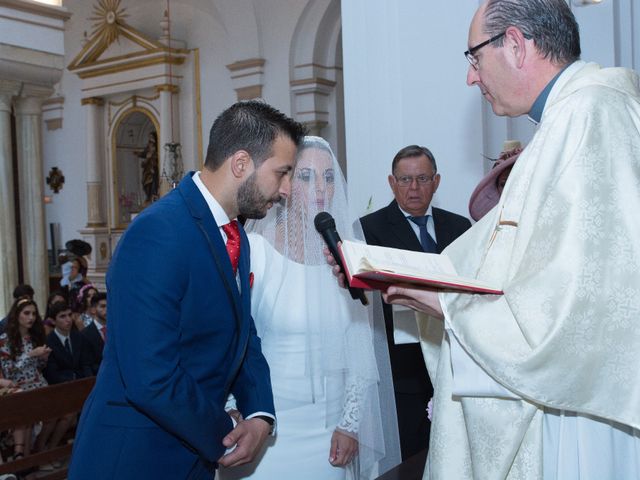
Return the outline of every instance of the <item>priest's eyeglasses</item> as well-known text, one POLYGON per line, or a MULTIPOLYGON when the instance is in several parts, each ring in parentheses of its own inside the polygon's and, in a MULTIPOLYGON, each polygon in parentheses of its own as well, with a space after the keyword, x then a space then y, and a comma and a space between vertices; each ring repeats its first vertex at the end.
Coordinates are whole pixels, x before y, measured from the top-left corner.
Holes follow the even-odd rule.
POLYGON ((479 61, 475 55, 476 52, 485 46, 490 44, 495 41, 499 39, 506 34, 506 31, 496 35, 464 52, 465 57, 474 69, 478 71, 478 65, 479 61))
POLYGON ((432 174, 434 175, 428 175, 424 174, 416 176, 402 176, 398 177, 394 176, 399 186, 403 187, 407 187, 413 184, 414 179, 418 185, 426 185, 433 181, 437 173, 432 174))

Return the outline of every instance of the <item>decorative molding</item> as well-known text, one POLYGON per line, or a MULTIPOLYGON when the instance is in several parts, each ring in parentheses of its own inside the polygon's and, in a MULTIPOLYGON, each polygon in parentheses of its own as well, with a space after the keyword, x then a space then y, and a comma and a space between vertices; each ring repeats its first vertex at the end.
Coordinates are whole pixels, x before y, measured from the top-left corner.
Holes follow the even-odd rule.
POLYGON ((310 77, 290 81, 291 91, 293 95, 295 117, 298 121, 307 125, 311 132, 316 135, 320 135, 322 130, 329 122, 329 97, 334 90, 336 85, 335 81, 320 77, 310 77))
POLYGON ((46 28, 60 31, 64 33, 64 26, 58 26, 26 19, 14 16, 4 15, 0 15, 0 18, 6 19, 12 21, 46 28))
POLYGON ((81 105, 95 105, 100 106, 104 105, 104 99, 103 99, 99 97, 89 97, 85 98, 81 98, 81 105))
POLYGON ((129 113, 135 111, 140 111, 152 117, 155 125, 157 124, 156 119, 160 118, 160 113, 157 107, 152 102, 158 98, 159 98, 159 95, 152 97, 147 101, 147 97, 133 95, 122 102, 109 102, 107 116, 109 129, 110 130, 115 119, 119 119, 124 112, 129 113), (112 111, 111 106, 117 107, 112 111), (143 101, 139 103, 138 99, 142 99, 143 101))
POLYGON ((95 16, 89 19, 96 22, 94 30, 84 46, 68 66, 69 70, 77 73, 80 78, 90 78, 140 68, 151 65, 162 64, 182 65, 189 51, 181 48, 171 48, 156 40, 152 39, 126 23, 124 9, 119 8, 120 0, 99 0, 94 9, 95 16), (125 37, 143 50, 122 55, 103 59, 101 57, 111 44, 118 40, 120 36, 125 37))
POLYGON ((20 82, 27 82, 35 84, 52 86, 60 80, 64 69, 64 56, 59 54, 35 50, 28 48, 0 43, 0 69, 3 79, 8 80, 14 80, 20 82))
POLYGON ((115 101, 109 101, 109 105, 118 107, 126 104, 131 103, 134 108, 140 99, 148 102, 152 102, 160 97, 159 93, 150 97, 139 95, 133 95, 119 102, 115 101))
MULTIPOLYGON (((104 88, 121 86, 129 84, 134 84, 143 81, 159 79, 166 79, 168 75, 161 74, 163 75, 156 75, 144 77, 139 77, 133 78, 129 80, 118 82, 105 83, 95 87, 88 87, 80 89, 84 92, 89 92, 95 90, 104 90, 104 88)), ((173 74, 172 78, 180 80, 184 77, 173 74)), ((130 89, 134 91, 134 88, 130 89)), ((152 97, 155 99, 156 97, 152 97)))
POLYGON ((12 95, 8 93, 4 93, 0 92, 0 112, 8 113, 8 114, 12 113, 13 107, 12 95))
POLYGON ((43 108, 50 105, 63 105, 64 103, 65 97, 63 96, 59 96, 57 97, 51 98, 44 101, 42 105, 43 105, 43 108))
POLYGON ((9 80, 0 79, 0 95, 5 95, 14 96, 18 94, 20 90, 21 84, 19 81, 9 80))
POLYGON ((235 62, 226 66, 228 70, 232 72, 238 71, 249 70, 247 69, 257 68, 261 69, 265 63, 265 59, 259 58, 255 58, 253 59, 249 59, 235 62))
POLYGON ((162 84, 155 87, 155 88, 158 93, 163 91, 167 91, 173 94, 177 94, 181 91, 180 90, 179 86, 171 84, 162 84))
POLYGON ((162 46, 156 47, 142 51, 136 51, 125 54, 94 61, 75 66, 69 65, 69 70, 72 71, 78 70, 88 66, 95 67, 119 62, 123 60, 134 59, 155 54, 163 54, 168 57, 172 57, 181 58, 190 52, 184 49, 172 49, 162 46))
POLYGON ((264 71, 265 60, 260 58, 254 58, 246 60, 238 61, 232 64, 227 65, 227 69, 230 71, 232 83, 237 96, 237 100, 246 100, 258 98, 262 96, 263 77, 264 71))
POLYGON ((54 119, 49 119, 45 120, 45 124, 47 128, 48 131, 52 131, 63 128, 63 118, 52 118, 54 119))
POLYGON ((39 105, 41 109, 43 103, 53 92, 53 88, 48 86, 32 84, 24 83, 21 88, 20 95, 18 98, 28 97, 31 98, 37 98, 39 105))
POLYGON ((106 242, 102 241, 101 243, 100 241, 100 246, 99 250, 100 256, 100 260, 104 261, 107 260, 108 247, 106 242))
POLYGON ((237 101, 250 100, 260 98, 262 97, 262 85, 252 85, 254 86, 243 87, 235 89, 237 96, 237 101))
POLYGON ((299 86, 314 85, 323 85, 329 87, 333 87, 337 84, 335 81, 323 78, 309 78, 297 80, 291 80, 289 84, 293 87, 299 86))
POLYGON ((337 65, 333 66, 324 65, 316 63, 306 63, 304 64, 299 64, 294 67, 295 69, 310 67, 318 68, 328 70, 334 70, 341 71, 343 70, 342 66, 337 65))
POLYGON ((61 129, 63 125, 64 98, 62 95, 45 100, 42 104, 43 119, 49 132, 50 131, 61 129))
POLYGON ((27 0, 0 0, 0 6, 22 11, 33 14, 35 14, 57 19, 68 20, 72 15, 64 7, 60 7, 27 0))
POLYGON ((94 21, 94 30, 81 50, 72 61, 68 67, 72 71, 84 65, 89 65, 96 61, 120 35, 126 36, 145 50, 163 47, 160 43, 152 40, 145 35, 126 24, 124 20, 126 16, 123 9, 119 9, 120 0, 99 0, 97 5, 94 6, 94 16, 88 19, 94 21))
MULTIPOLYGON (((80 67, 76 68, 68 68, 72 71, 76 70, 79 78, 84 79, 107 75, 142 68, 153 65, 167 64, 178 65, 182 65, 185 60, 185 56, 176 56, 169 53, 162 52, 162 55, 149 57, 149 51, 136 54, 132 54, 131 57, 138 56, 143 56, 146 58, 141 58, 134 61, 114 64, 107 66, 95 68, 95 65, 82 71, 78 71, 80 67)), ((109 63, 113 62, 110 58, 109 63)))
POLYGON ((310 121, 303 121, 302 123, 306 126, 308 130, 310 135, 318 136, 322 136, 322 129, 328 125, 328 121, 312 120, 310 121))

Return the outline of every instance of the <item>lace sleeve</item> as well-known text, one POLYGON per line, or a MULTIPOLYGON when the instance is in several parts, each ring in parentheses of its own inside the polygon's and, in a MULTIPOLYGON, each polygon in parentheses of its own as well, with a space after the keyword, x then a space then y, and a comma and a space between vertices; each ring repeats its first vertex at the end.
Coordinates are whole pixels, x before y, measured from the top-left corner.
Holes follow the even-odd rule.
POLYGON ((359 430, 359 426, 361 413, 361 405, 365 388, 365 382, 360 378, 353 378, 348 381, 345 390, 345 394, 344 398, 342 416, 336 428, 353 436, 357 436, 359 430))

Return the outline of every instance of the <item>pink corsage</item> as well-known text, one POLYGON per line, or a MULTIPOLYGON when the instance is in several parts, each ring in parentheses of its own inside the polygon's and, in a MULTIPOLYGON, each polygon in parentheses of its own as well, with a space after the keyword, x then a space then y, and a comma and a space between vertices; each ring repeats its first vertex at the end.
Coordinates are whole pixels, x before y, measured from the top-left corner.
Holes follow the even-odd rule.
POLYGON ((433 396, 429 401, 427 407, 427 414, 429 421, 432 421, 433 409, 433 396))
POLYGON ((250 272, 249 277, 249 282, 250 290, 253 286, 254 282, 254 273, 252 272, 250 272))

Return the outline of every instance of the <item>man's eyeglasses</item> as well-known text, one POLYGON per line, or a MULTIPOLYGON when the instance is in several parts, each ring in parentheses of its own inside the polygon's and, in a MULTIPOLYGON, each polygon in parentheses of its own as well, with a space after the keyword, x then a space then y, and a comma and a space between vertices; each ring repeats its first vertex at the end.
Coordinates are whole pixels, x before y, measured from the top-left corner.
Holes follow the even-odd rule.
POLYGON ((506 34, 506 31, 494 36, 483 42, 475 46, 464 52, 465 57, 474 69, 478 71, 478 60, 475 56, 476 52, 483 47, 499 39, 506 34))
POLYGON ((432 174, 434 175, 426 175, 424 174, 416 176, 402 176, 398 177, 394 176, 399 186, 406 187, 412 185, 414 180, 420 185, 425 185, 433 181, 437 173, 432 174))

